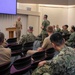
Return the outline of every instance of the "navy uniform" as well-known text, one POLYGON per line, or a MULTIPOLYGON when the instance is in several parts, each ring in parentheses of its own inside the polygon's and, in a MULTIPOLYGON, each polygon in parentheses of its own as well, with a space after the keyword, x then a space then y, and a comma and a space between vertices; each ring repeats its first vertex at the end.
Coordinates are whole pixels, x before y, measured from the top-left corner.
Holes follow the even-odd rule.
POLYGON ((63 36, 64 35, 65 35, 69 34, 69 31, 67 30, 63 30, 61 31, 63 36))
POLYGON ((37 68, 32 74, 33 75, 75 75, 75 53, 74 49, 73 49, 70 47, 64 46, 61 50, 59 54, 50 61, 47 61, 46 64, 45 64, 42 66, 37 68))
POLYGON ((69 46, 73 46, 75 43, 75 32, 71 33, 71 34, 67 42, 65 43, 69 46))
POLYGON ((25 45, 23 44, 30 42, 34 42, 36 38, 33 34, 34 33, 28 33, 27 35, 23 35, 20 41, 19 40, 19 44, 25 45))
POLYGON ((57 27, 56 32, 61 32, 61 30, 62 29, 58 28, 57 27))

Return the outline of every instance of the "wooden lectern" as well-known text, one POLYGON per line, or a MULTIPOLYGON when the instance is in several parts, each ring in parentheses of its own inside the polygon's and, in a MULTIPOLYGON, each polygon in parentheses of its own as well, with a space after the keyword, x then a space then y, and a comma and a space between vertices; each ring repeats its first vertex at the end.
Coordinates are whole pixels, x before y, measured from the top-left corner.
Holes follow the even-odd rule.
POLYGON ((6 31, 10 32, 9 33, 9 38, 14 38, 14 31, 16 31, 16 28, 14 27, 10 28, 6 28, 6 31))

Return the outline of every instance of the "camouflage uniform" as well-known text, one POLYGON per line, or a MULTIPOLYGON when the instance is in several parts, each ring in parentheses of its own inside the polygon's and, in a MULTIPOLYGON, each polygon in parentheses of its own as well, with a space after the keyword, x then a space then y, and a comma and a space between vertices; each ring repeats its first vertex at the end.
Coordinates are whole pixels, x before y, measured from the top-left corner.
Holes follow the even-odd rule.
POLYGON ((63 30, 61 31, 63 36, 64 35, 65 35, 69 34, 69 31, 67 30, 63 30))
POLYGON ((19 44, 23 44, 24 45, 26 43, 30 42, 34 42, 36 38, 32 33, 28 33, 27 35, 23 35, 20 41, 19 40, 19 44))
POLYGON ((71 46, 75 44, 74 41, 75 43, 75 32, 71 33, 71 34, 67 42, 65 43, 69 46, 71 46))
POLYGON ((43 28, 44 27, 41 32, 42 38, 42 42, 47 35, 46 29, 48 25, 49 27, 50 23, 48 20, 44 20, 42 23, 43 28))
POLYGON ((44 65, 45 66, 39 67, 31 74, 34 75, 75 75, 75 51, 70 47, 64 46, 61 50, 59 54, 50 61, 46 61, 48 62, 44 65))
POLYGON ((56 32, 61 32, 61 30, 62 29, 58 28, 57 27, 56 32))

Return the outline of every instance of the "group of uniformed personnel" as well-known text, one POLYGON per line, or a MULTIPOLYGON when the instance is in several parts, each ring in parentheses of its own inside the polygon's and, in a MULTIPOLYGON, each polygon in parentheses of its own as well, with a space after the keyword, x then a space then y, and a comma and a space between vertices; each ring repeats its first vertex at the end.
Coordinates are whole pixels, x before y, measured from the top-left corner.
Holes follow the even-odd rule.
MULTIPOLYGON (((74 49, 73 49, 75 46, 75 28, 73 25, 71 28, 71 32, 68 31, 68 25, 64 25, 61 30, 59 27, 59 25, 56 25, 56 29, 54 26, 54 32, 49 38, 50 42, 51 40, 52 46, 53 48, 58 51, 58 54, 50 61, 44 61, 39 63, 39 67, 31 74, 34 75, 75 75, 75 59, 74 61, 75 57, 75 53, 74 49), (63 38, 63 35, 68 35, 69 33, 70 35, 69 39, 65 41, 63 38), (73 48, 71 48, 72 46, 73 48)), ((47 36, 47 32, 46 30, 49 25, 50 25, 50 21, 46 19, 49 17, 46 15, 44 15, 44 22, 43 20, 42 25, 41 30, 42 28, 41 35, 40 33, 42 40, 40 41, 44 41, 44 40, 47 36)), ((25 35, 23 35, 21 39, 20 38, 18 38, 20 36, 18 35, 17 34, 18 37, 17 38, 21 40, 19 40, 19 43, 24 44, 27 42, 28 42, 32 41, 30 40, 35 41, 36 37, 34 36, 32 32, 34 31, 33 30, 29 31, 29 34, 25 35)), ((20 35, 21 28, 22 28, 22 24, 19 20, 17 23, 16 21, 16 26, 17 30, 16 28, 16 33, 18 32, 20 35)), ((29 28, 32 29, 32 27, 29 28)))
POLYGON ((33 33, 33 27, 31 26, 29 26, 27 30, 27 34, 26 35, 22 35, 21 39, 19 40, 19 44, 25 45, 24 44, 29 42, 33 42, 37 39, 36 38, 33 33))
POLYGON ((55 56, 52 60, 48 61, 45 60, 45 61, 40 62, 38 68, 37 66, 37 70, 36 68, 35 71, 31 74, 34 75, 75 75, 75 50, 72 48, 65 45, 65 42, 61 34, 57 32, 57 33, 52 34, 51 38, 50 36, 51 43, 52 41, 53 48, 59 52, 59 54, 55 56))

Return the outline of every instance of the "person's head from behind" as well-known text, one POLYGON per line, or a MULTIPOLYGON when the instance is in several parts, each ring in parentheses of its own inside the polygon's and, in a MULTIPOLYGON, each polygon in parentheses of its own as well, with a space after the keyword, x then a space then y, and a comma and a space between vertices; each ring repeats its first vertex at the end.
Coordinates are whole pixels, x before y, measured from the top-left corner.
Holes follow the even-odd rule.
POLYGON ((18 17, 17 20, 20 21, 21 19, 21 17, 18 17))
POLYGON ((59 28, 59 25, 56 25, 56 28, 59 28))
POLYGON ((31 26, 29 26, 27 31, 30 33, 34 32, 33 31, 33 27, 31 26))
POLYGON ((65 42, 61 34, 57 32, 57 33, 52 34, 50 38, 52 44, 55 50, 56 50, 60 51, 61 49, 65 44, 65 42))
POLYGON ((53 27, 54 26, 48 26, 46 29, 46 30, 48 34, 49 35, 53 33, 54 32, 53 27))
POLYGON ((2 45, 4 41, 4 35, 1 31, 0 33, 0 45, 2 45))
POLYGON ((75 32, 75 27, 73 25, 71 28, 71 32, 75 32))
POLYGON ((53 25, 53 29, 55 29, 55 25, 53 25))
POLYGON ((65 30, 69 29, 68 28, 68 25, 64 25, 63 28, 65 30))
POLYGON ((44 15, 44 19, 45 21, 48 17, 48 15, 44 15))

